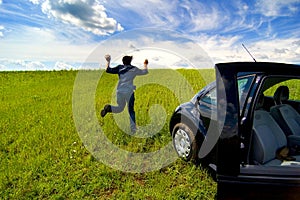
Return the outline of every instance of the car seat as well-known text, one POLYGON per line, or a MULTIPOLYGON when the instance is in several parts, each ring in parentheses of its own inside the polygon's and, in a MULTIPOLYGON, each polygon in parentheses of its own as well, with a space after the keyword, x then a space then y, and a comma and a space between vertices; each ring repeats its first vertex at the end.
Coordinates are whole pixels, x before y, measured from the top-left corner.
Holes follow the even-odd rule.
POLYGON ((296 145, 300 146, 300 115, 291 105, 287 104, 287 101, 289 97, 289 90, 287 86, 279 86, 274 94, 274 100, 276 105, 272 107, 271 108, 270 112, 272 116, 276 121, 287 136, 289 142, 289 146, 296 145))
MULTIPOLYGON (((273 118, 268 111, 264 110, 263 107, 264 96, 265 95, 261 94, 257 103, 256 108, 254 112, 253 126, 252 149, 252 160, 254 164, 272 166, 279 166, 283 164, 283 162, 276 158, 276 151, 281 148, 287 145, 287 139, 285 135, 279 126, 273 118)), ((296 158, 296 162, 292 162, 300 167, 300 160, 300 156, 293 156, 296 158)), ((289 165, 284 160, 285 165, 289 165)))

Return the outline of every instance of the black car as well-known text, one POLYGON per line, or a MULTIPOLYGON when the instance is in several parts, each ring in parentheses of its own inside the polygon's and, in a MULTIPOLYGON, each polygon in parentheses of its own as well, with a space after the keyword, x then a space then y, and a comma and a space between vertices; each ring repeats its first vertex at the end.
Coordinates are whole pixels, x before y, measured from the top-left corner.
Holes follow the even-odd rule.
POLYGON ((213 169, 218 185, 217 198, 222 199, 300 199, 300 69, 299 65, 279 63, 255 62, 236 62, 215 64, 216 81, 208 85, 196 94, 190 101, 177 107, 171 118, 170 129, 174 146, 178 156, 186 160, 198 160, 204 165, 213 169))

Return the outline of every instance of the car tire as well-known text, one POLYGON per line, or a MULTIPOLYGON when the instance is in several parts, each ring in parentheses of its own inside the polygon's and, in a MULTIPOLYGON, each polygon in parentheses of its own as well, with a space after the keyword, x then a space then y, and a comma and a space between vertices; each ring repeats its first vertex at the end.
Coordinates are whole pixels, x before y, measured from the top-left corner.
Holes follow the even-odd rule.
POLYGON ((173 129, 172 134, 173 145, 178 156, 186 161, 188 161, 192 160, 197 161, 198 159, 198 152, 199 150, 197 142, 192 130, 189 126, 184 123, 179 123, 175 125, 173 129))

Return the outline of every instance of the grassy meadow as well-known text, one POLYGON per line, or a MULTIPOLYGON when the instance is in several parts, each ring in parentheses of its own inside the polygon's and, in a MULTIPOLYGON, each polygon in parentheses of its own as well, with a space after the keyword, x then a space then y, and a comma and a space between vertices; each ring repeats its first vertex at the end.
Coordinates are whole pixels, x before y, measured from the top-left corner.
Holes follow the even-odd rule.
MULTIPOLYGON (((173 163, 159 170, 145 173, 128 173, 114 169, 101 163, 85 148, 74 124, 72 105, 72 94, 77 71, 56 71, 46 72, 39 71, 35 72, 0 72, 1 91, 0 118, 0 199, 137 199, 214 199, 216 191, 216 184, 205 170, 191 163, 187 163, 179 159, 173 163)), ((112 102, 118 77, 98 71, 94 72, 101 74, 95 97, 95 107, 98 111, 97 118, 107 137, 120 148, 133 152, 151 152, 159 149, 171 141, 168 125, 171 114, 181 101, 192 98, 178 90, 177 94, 184 97, 179 101, 173 91, 163 86, 169 83, 171 88, 179 88, 186 85, 171 76, 170 70, 150 70, 150 74, 143 77, 137 77, 136 81, 141 84, 151 82, 151 77, 159 77, 153 83, 144 85, 138 88, 135 94, 136 99, 135 104, 137 126, 145 126, 150 123, 149 108, 153 105, 159 104, 165 109, 166 119, 158 133, 148 138, 136 138, 127 134, 116 125, 113 115, 109 114, 104 118, 100 118, 100 111, 104 105, 112 102), (163 81, 160 77, 164 77, 168 81, 163 81)), ((200 70, 200 74, 194 70, 177 70, 176 73, 188 80, 191 87, 186 89, 195 93, 206 84, 208 80, 213 80, 214 70, 200 70), (205 76, 206 82, 201 78, 205 76)), ((125 115, 126 115, 126 111, 119 116, 125 115)))

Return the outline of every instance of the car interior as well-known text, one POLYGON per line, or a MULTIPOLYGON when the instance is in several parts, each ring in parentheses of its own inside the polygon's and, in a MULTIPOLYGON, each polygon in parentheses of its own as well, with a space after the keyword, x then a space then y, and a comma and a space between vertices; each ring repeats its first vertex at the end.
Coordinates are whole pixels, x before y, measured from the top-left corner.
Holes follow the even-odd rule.
MULTIPOLYGON (((288 86, 275 84, 276 90, 273 94, 273 96, 266 96, 264 90, 261 91, 256 104, 253 119, 252 137, 250 143, 251 148, 249 158, 249 164, 268 166, 277 166, 300 167, 300 116, 299 112, 300 100, 298 103, 297 84, 289 84, 296 87, 291 89, 295 91, 294 98, 295 99, 289 100, 290 93, 290 89, 288 86)), ((282 80, 277 79, 273 82, 281 82, 282 80)), ((266 81, 266 84, 271 84, 266 81)), ((268 89, 271 86, 267 86, 268 89)))

